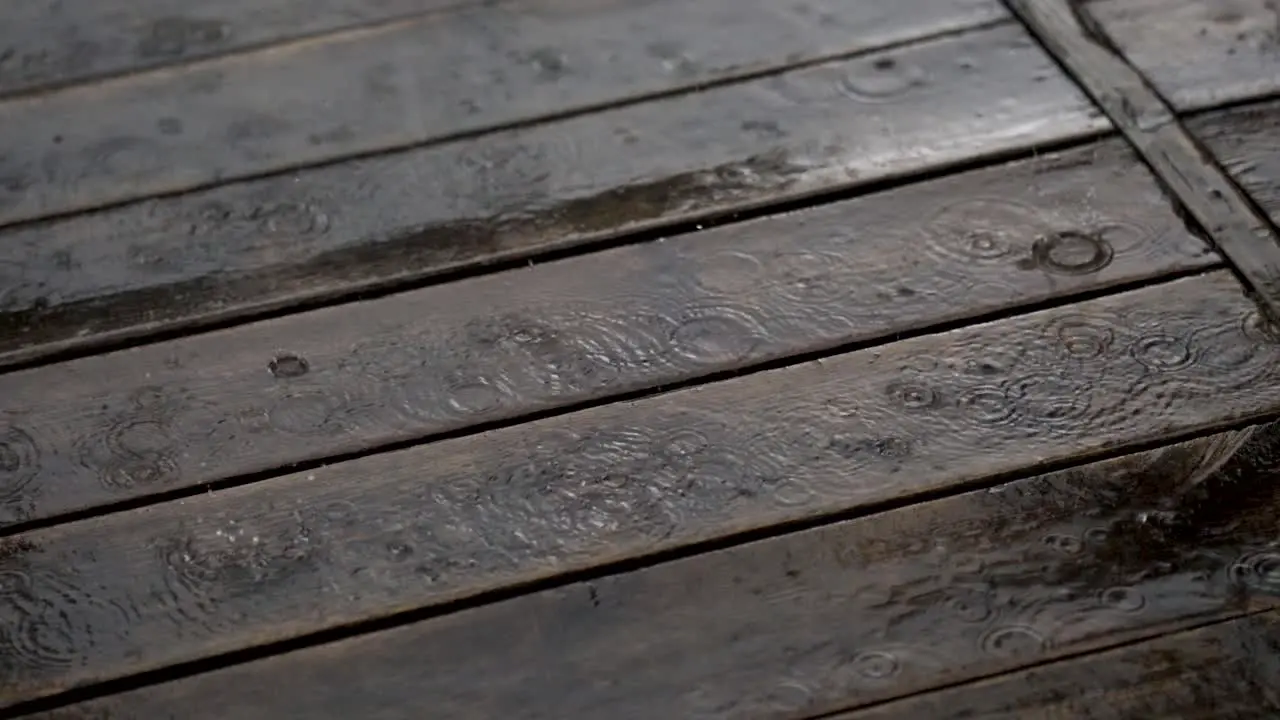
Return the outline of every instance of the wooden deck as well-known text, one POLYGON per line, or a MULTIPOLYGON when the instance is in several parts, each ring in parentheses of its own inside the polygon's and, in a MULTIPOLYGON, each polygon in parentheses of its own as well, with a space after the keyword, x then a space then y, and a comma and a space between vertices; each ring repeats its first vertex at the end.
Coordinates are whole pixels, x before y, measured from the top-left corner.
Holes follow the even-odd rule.
POLYGON ((0 23, 0 717, 124 719, 879 720, 893 718, 1280 718, 1280 31, 1280 8, 1270 0, 309 0, 24 0, 0 23))

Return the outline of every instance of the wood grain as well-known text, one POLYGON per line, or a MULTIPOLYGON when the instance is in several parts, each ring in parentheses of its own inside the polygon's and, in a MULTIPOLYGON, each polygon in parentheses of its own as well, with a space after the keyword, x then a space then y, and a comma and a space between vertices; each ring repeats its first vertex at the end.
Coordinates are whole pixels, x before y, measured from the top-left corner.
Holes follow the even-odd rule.
MULTIPOLYGON (((14 628, 0 649, 0 698, 9 703, 86 683, 414 608, 427 606, 690 544, 943 489, 1280 410, 1280 341, 1257 322, 1256 310, 1227 271, 1218 271, 1149 288, 758 374, 325 467, 263 482, 22 534, 0 567, 15 582, 2 627, 14 628)), ((273 408, 268 417, 316 418, 320 394, 273 408)), ((526 635, 494 623, 481 624, 506 646, 526 635)), ((122 425, 124 438, 154 438, 154 426, 122 425)), ((1000 527, 985 505, 978 515, 983 536, 1000 527)), ((456 654, 476 643, 432 644, 456 654)), ((1094 507, 1101 497, 1085 492, 1082 507, 1094 507)), ((716 321, 727 326, 737 315, 721 312, 716 321)), ((61 455, 43 454, 41 461, 66 463, 61 455)), ((1009 630, 1012 647, 1027 639, 1009 630)), ((550 717, 600 717, 572 712, 550 717)))
POLYGON ((820 351, 1033 303, 1210 266, 1218 259, 1183 228, 1150 178, 1120 141, 1110 142, 914 185, 820 208, 613 250, 58 365, 0 376, 6 425, 21 429, 22 443, 46 460, 37 468, 0 475, 0 525, 44 518, 109 502, 324 458, 624 393, 682 382, 795 354, 820 351))
MULTIPOLYGON (((59 214, 445 138, 513 123, 677 90, 819 58, 837 56, 1000 19, 1005 14, 995 0, 912 0, 896 4, 811 0, 798 6, 767 0, 531 0, 527 2, 469 5, 448 12, 159 72, 134 75, 0 103, 0 126, 5 128, 5 152, 0 157, 0 224, 59 214)), ((876 77, 875 91, 892 90, 901 76, 876 77)))
MULTIPOLYGON (((1158 501, 1199 458, 1196 441, 1161 453, 1131 456, 559 588, 141 690, 76 708, 76 717, 147 718, 403 718, 429 707, 434 718, 606 718, 798 719, 902 696, 1280 603, 1280 533, 1274 520, 1280 507, 1280 432, 1272 426, 1267 446, 1255 445, 1248 465, 1263 472, 1255 491, 1236 497, 1230 513, 1206 520, 1193 541, 1174 540, 1129 522, 1135 511, 1158 501)), ((180 570, 165 587, 151 567, 130 591, 176 613, 193 591, 204 601, 197 624, 224 613, 231 629, 229 602, 253 616, 290 586, 329 596, 328 613, 341 613, 379 587, 405 587, 381 570, 399 564, 406 579, 435 553, 403 527, 382 535, 373 528, 392 528, 396 511, 383 504, 377 523, 354 521, 333 553, 369 553, 354 584, 335 557, 251 562, 247 553, 236 570, 220 561, 217 578, 243 583, 244 599, 206 593, 217 581, 210 565, 202 575, 180 570), (326 564, 324 575, 290 576, 284 565, 300 568, 308 563, 326 564), (327 580, 347 587, 327 590, 327 580)), ((36 538, 23 556, 35 589, 64 567, 48 542, 36 538)), ((738 496, 737 509, 795 499, 808 478, 797 475, 791 487, 760 488, 771 498, 738 496)), ((99 527, 98 567, 78 566, 105 576, 122 535, 99 527)), ((931 464, 918 458, 881 460, 898 469, 899 489, 931 464)), ((461 541, 438 558, 461 574, 474 567, 461 541)), ((875 474, 846 466, 830 485, 850 486, 875 474)), ((514 548, 524 521, 491 525, 514 548)), ((583 501, 583 526, 604 519, 611 510, 583 501)), ((643 509, 616 505, 611 520, 635 522, 643 509)), ((978 444, 969 453, 1004 458, 999 444, 978 444)), ((326 527, 312 526, 311 541, 329 543, 326 527)), ((430 523, 441 538, 460 526, 430 523)), ((190 639, 184 620, 164 625, 190 639)), ((1040 450, 1053 443, 1022 440, 1018 445, 1040 450)), ((95 595, 105 610, 119 596, 95 595)), ((489 489, 495 496, 513 489, 495 482, 489 489)), ((212 545, 189 553, 212 559, 212 545)), ((698 528, 698 518, 687 516, 680 525, 698 528)), ((146 556, 132 540, 126 552, 146 556)), ((158 634, 146 650, 165 645, 158 634)), ((596 551, 612 551, 603 537, 596 551)), ((305 614, 299 604, 285 618, 305 614)))
POLYGON ((1268 214, 1273 223, 1280 224, 1280 102, 1266 102, 1233 109, 1194 116, 1185 121, 1188 128, 1213 154, 1231 176, 1268 214))
POLYGON ((244 50, 278 42, 430 12, 481 0, 222 0, 199 7, 185 0, 25 0, 6 5, 4 25, 0 25, 0 97, 244 50))
POLYGON ((9 231, 0 238, 0 364, 117 339, 358 291, 657 226, 844 188, 1102 130, 1108 125, 1018 28, 1009 26, 691 95, 432 148, 270 178, 9 231))
POLYGON ((1080 720, 1147 720, 1151 718, 1178 718, 1182 720, 1270 720, 1280 715, 1280 682, 1272 659, 1280 655, 1280 615, 1271 612, 1155 639, 1119 649, 1066 661, 970 685, 893 702, 874 709, 833 716, 831 720, 949 719, 1022 720, 1073 718, 1080 720))
POLYGON ((1185 112, 1276 93, 1280 88, 1280 6, 1273 0, 1089 0, 1083 7, 1127 59, 1147 76, 1174 107, 1185 112))
POLYGON ((1200 226, 1247 284, 1271 318, 1280 318, 1280 241, 1267 219, 1259 215, 1211 157, 1179 123, 1173 113, 1139 73, 1123 59, 1074 0, 1009 0, 1010 7, 1113 121, 1192 220, 1200 226))

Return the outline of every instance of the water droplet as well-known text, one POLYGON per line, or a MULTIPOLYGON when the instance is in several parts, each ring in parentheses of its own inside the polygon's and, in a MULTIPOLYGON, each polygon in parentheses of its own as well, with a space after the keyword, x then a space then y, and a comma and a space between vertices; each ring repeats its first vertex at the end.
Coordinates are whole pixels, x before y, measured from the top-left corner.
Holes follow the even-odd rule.
POLYGON ((306 374, 309 370, 309 363, 305 358, 291 353, 284 353, 277 356, 271 360, 268 367, 272 375, 277 378, 296 378, 306 374))
POLYGON ((1032 253, 1035 266, 1052 273, 1070 275, 1079 275, 1097 272, 1110 264, 1115 253, 1108 243, 1097 236, 1074 231, 1065 231, 1040 238, 1033 244, 1032 253))

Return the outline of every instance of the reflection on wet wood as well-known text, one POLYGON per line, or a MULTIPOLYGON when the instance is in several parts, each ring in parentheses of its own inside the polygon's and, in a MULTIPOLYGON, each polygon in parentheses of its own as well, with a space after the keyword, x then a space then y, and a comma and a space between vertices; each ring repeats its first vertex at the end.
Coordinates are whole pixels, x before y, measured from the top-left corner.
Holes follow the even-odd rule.
POLYGON ((183 0, 25 0, 5 5, 4 23, 0 25, 0 96, 58 86, 261 46, 266 44, 468 4, 484 4, 484 0, 223 0, 202 6, 183 0))
POLYGON ((1097 131, 1108 126, 1019 29, 1007 26, 704 92, 448 145, 276 177, 15 230, 0 235, 1 362, 109 337, 129 336, 357 290, 642 229, 857 185, 1097 131))
MULTIPOLYGON (((1129 522, 1136 512, 1156 505, 1197 464, 1205 441, 1099 463, 551 590, 117 696, 75 708, 116 718, 306 718, 404 717, 427 702, 438 717, 609 718, 797 719, 915 693, 1213 619, 1275 606, 1280 600, 1280 529, 1280 435, 1274 425, 1252 459, 1258 486, 1232 504, 1230 516, 1204 516, 1200 534, 1190 542, 1176 541, 1129 522)), ((457 550, 440 551, 457 524, 428 523, 437 538, 426 545, 384 505, 375 521, 329 505, 351 523, 351 533, 311 525, 312 536, 293 535, 292 558, 256 556, 259 547, 281 548, 278 537, 250 537, 266 527, 223 525, 243 546, 210 537, 204 547, 187 546, 145 573, 133 591, 198 622, 234 627, 228 603, 253 602, 256 615, 293 585, 321 593, 350 576, 334 559, 369 553, 359 565, 364 585, 332 588, 331 603, 362 600, 376 586, 403 588, 404 578, 434 576, 441 558, 466 566, 457 550), (256 584, 256 593, 234 598, 233 583, 256 584), (378 537, 367 532, 377 524, 397 529, 378 537), (357 548, 328 539, 346 534, 357 548)), ((1079 667, 1074 672, 1044 667, 1015 694, 962 688, 956 703, 1010 703, 1030 710, 1052 697, 1052 683, 1081 678, 1079 667)), ((36 539, 14 562, 29 569, 33 597, 43 597, 42 584, 82 600, 47 541, 36 539)), ((114 595, 94 595, 103 624, 92 628, 95 639, 104 639, 113 609, 136 607, 114 595)), ((20 647, 16 662, 32 668, 52 660, 20 647)), ((300 596, 282 620, 312 613, 300 596)), ((1205 663, 1213 646, 1182 645, 1205 663)), ((1269 637, 1236 637, 1238 643, 1274 644, 1274 629, 1269 637)), ((514 550, 521 538, 509 529, 505 549, 514 550)), ((1076 700, 1098 709, 1097 698, 1076 700)))
POLYGON ((966 686, 894 702, 873 709, 834 716, 831 720, 974 720, 1026 720, 1072 718, 1079 720, 1149 720, 1153 718, 1177 718, 1181 720, 1271 720, 1280 716, 1280 675, 1270 660, 1280 655, 1280 614, 1268 612, 1081 658, 1060 662, 966 686))
POLYGON ((118 500, 371 448, 523 414, 670 384, 853 342, 886 339, 923 327, 1213 265, 1218 259, 1183 228, 1150 178, 1120 142, 1111 142, 940 179, 824 207, 513 271, 1 377, 0 396, 18 417, 29 446, 51 461, 0 488, 0 525, 42 518, 118 500))
MULTIPOLYGON (((638 96, 700 86, 727 77, 873 48, 940 30, 952 30, 1003 17, 996 0, 916 0, 892 4, 812 0, 800 7, 764 0, 595 0, 535 0, 468 8, 253 53, 230 56, 168 72, 147 73, 0 103, 0 124, 5 130, 6 152, 0 156, 0 224, 64 213, 439 139, 532 118, 599 106, 638 96)), ((904 78, 893 72, 861 77, 879 92, 904 78)))
POLYGON ((1280 7, 1272 0, 1089 0, 1083 7, 1126 58, 1145 74, 1178 110, 1198 109, 1280 92, 1280 7))
MULTIPOLYGON (((44 628, 51 644, 28 648, 25 634, 10 635, 14 648, 0 654, 0 683, 8 703, 72 686, 412 608, 436 604, 643 555, 970 483, 1280 410, 1280 347, 1229 273, 1218 271, 1149 288, 717 383, 322 468, 137 511, 119 513, 21 535, 24 549, 0 561, 0 568, 25 579, 13 611, 13 627, 44 628)), ((75 446, 90 463, 115 456, 107 482, 161 467, 158 441, 168 413, 188 409, 156 394, 142 394, 139 407, 152 415, 130 416, 109 432, 80 438, 75 446)), ((254 417, 302 432, 326 433, 360 425, 373 402, 314 389, 264 394, 270 405, 254 417)), ((16 456, 65 468, 73 456, 42 454, 18 426, 10 443, 16 456)), ((247 427, 227 433, 222 458, 237 457, 233 443, 255 431, 247 427)), ((491 397, 473 384, 455 396, 458 405, 491 397)), ((725 330, 742 315, 706 315, 725 330)), ((492 628, 507 645, 521 634, 492 628)), ((986 536, 999 521, 976 521, 986 536)), ((1090 494, 1082 501, 1092 508, 1106 498, 1090 494)))
POLYGON ((1188 119, 1185 124, 1193 134, 1206 145, 1231 176, 1269 215, 1271 221, 1280 225, 1280 102, 1265 102, 1234 109, 1200 115, 1188 119))
POLYGON ((1222 252, 1272 318, 1280 318, 1280 244, 1272 226, 1254 208, 1175 118, 1172 111, 1132 66, 1122 59, 1072 0, 1009 0, 1009 5, 1041 42, 1072 74, 1124 134, 1191 219, 1207 232, 1216 248, 1222 252))

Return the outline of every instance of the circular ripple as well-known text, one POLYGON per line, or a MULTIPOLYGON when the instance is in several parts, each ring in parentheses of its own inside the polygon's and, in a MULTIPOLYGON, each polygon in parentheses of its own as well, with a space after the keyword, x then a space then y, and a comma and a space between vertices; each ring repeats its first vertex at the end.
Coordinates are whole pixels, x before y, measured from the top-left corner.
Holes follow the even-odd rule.
POLYGON ((1003 389, 992 386, 985 386, 971 389, 962 395, 958 403, 960 409, 968 419, 981 425, 1003 426, 1013 423, 1018 415, 1018 411, 1003 389))
POLYGON ((1241 324, 1241 328, 1246 337, 1260 344, 1280 344, 1280 325, 1267 319, 1259 311, 1254 310, 1247 313, 1241 324))
POLYGON ((11 670, 20 667, 30 668, 36 676, 53 668, 66 668, 79 661, 86 650, 85 644, 102 633, 127 626, 130 621, 125 613, 114 605, 100 601, 73 582, 59 575, 46 571, 28 572, 0 570, 0 659, 0 668, 11 670))
POLYGON ((1131 587, 1112 587, 1101 592, 1100 600, 1105 606, 1126 612, 1137 612, 1145 606, 1145 599, 1142 593, 1131 587))
POLYGON ((928 85, 926 73, 920 67, 913 65, 904 65, 895 59, 887 56, 881 56, 857 63, 843 75, 839 83, 839 90, 847 96, 860 102, 877 104, 891 102, 914 89, 928 85))
POLYGON ((802 304, 836 302, 848 296, 853 291, 839 271, 847 264, 839 254, 824 252, 789 252, 769 260, 770 273, 778 279, 773 290, 783 298, 802 304))
POLYGON ((1052 337, 1061 353, 1071 358, 1084 359, 1094 359, 1104 356, 1110 349, 1116 335, 1111 325, 1096 319, 1084 317, 1069 317, 1055 322, 1046 329, 1046 334, 1052 337))
POLYGON ((316 390, 287 394, 276 402, 267 412, 269 423, 278 430, 290 434, 306 436, 311 435, 328 435, 338 433, 346 427, 346 413, 347 405, 344 398, 335 394, 316 390))
POLYGON ((34 441, 28 433, 16 427, 0 425, 0 505, 20 500, 24 495, 28 487, 40 471, 40 456, 34 441))
POLYGON ((723 364, 740 360, 751 354, 759 344, 764 334, 760 324, 748 311, 726 306, 710 306, 687 309, 670 337, 673 349, 676 353, 696 363, 723 364))
POLYGON ((1073 382, 1064 374, 1045 371, 1020 376, 1009 384, 1007 393, 1022 418, 1053 427, 1073 427, 1091 413, 1091 398, 1088 390, 1073 382))
POLYGON ((935 409, 941 404, 938 393, 927 385, 913 382, 893 383, 888 389, 888 394, 892 401, 904 409, 917 411, 935 409))
POLYGON ((1082 275, 1097 272, 1110 264, 1114 256, 1114 250, 1107 242, 1097 236, 1075 231, 1066 231, 1049 235, 1036 240, 1032 248, 1032 257, 1036 266, 1048 272, 1064 275, 1082 275))
POLYGON ((992 616, 992 610, 986 597, 979 593, 968 593, 964 595, 952 597, 947 600, 946 607, 952 614, 963 622, 974 623, 984 622, 992 616))
POLYGON ((178 473, 176 442, 172 428, 161 417, 150 417, 143 411, 138 416, 116 419, 102 434, 86 436, 77 443, 78 453, 82 464, 96 473, 101 483, 107 488, 126 489, 167 483, 176 478, 178 473))
POLYGON ((1269 381, 1266 376, 1274 374, 1280 365, 1280 346, 1267 337, 1268 331, 1257 312, 1250 312, 1237 324, 1215 323, 1194 332, 1188 345, 1195 363, 1205 370, 1194 375, 1194 382, 1204 390, 1222 390, 1246 387, 1269 381))
POLYGON ((1148 369, 1155 372, 1175 372, 1195 364, 1196 358, 1188 342, 1170 335, 1156 334, 1140 338, 1132 347, 1131 354, 1136 360, 1148 369))
POLYGON ((735 251, 722 251, 714 254, 704 262, 697 274, 697 283, 705 290, 713 294, 732 296, 751 292, 757 289, 759 283, 765 272, 762 262, 753 255, 735 251))
POLYGON ((883 680, 891 678, 900 672, 900 663, 894 655, 883 651, 869 651, 858 655, 852 662, 852 666, 857 674, 865 678, 873 680, 883 680))
POLYGON ((1280 553, 1265 552, 1246 555, 1238 559, 1231 567, 1229 572, 1232 580, 1251 589, 1271 594, 1280 594, 1280 553))
POLYGON ((1019 625, 1011 625, 993 629, 984 635, 980 642, 981 648, 987 653, 1002 657, 1019 657, 1035 654, 1043 651, 1047 645, 1045 638, 1038 632, 1030 627, 1019 625))
POLYGON ((1048 230, 1033 207, 1007 200, 981 198, 967 200, 944 206, 925 223, 926 251, 945 264, 1003 261, 1015 252, 1015 245, 1027 238, 1043 234, 1048 230))

